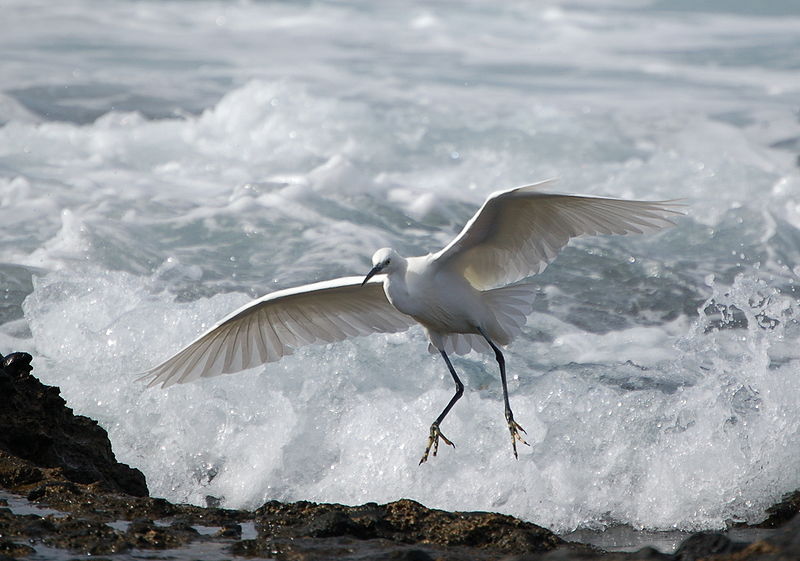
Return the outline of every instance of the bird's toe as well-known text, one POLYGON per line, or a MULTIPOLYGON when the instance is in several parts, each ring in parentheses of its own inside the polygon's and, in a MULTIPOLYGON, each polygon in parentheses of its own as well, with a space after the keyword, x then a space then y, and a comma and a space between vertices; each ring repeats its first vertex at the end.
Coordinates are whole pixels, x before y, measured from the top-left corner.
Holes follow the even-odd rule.
POLYGON ((455 444, 442 434, 439 428, 438 423, 434 422, 431 427, 427 445, 419 464, 426 462, 431 452, 435 458, 438 452, 439 438, 446 444, 455 448, 455 444))
POLYGON ((508 420, 508 425, 511 437, 512 443, 512 447, 515 458, 519 459, 518 458, 516 443, 518 441, 527 446, 530 446, 522 436, 520 433, 520 431, 525 434, 527 433, 511 416, 508 420))

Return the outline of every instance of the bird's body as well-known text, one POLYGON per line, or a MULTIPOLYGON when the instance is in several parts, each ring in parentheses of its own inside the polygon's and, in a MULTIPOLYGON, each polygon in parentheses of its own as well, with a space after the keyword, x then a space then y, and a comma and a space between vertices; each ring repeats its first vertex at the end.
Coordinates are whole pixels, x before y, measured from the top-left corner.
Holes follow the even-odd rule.
POLYGON ((489 314, 482 297, 482 292, 476 289, 462 276, 448 269, 440 270, 431 254, 424 256, 405 259, 395 253, 392 263, 398 262, 397 270, 388 271, 384 284, 384 289, 390 303, 401 312, 412 317, 426 329, 429 334, 429 338, 435 334, 458 333, 476 333, 475 326, 485 324, 489 314))
POLYGON ((331 342, 369 333, 402 331, 418 322, 424 329, 429 341, 429 350, 441 354, 456 385, 456 393, 432 425, 428 444, 420 464, 426 460, 431 449, 436 456, 439 438, 450 444, 438 427, 464 390, 447 354, 473 351, 492 352, 499 363, 505 411, 515 455, 522 428, 514 421, 508 399, 504 358, 498 345, 508 345, 521 330, 532 307, 534 288, 530 283, 518 282, 543 270, 570 238, 585 234, 643 233, 668 227, 675 203, 636 201, 544 193, 538 190, 544 182, 492 194, 452 242, 438 253, 405 258, 389 247, 374 253, 372 269, 365 278, 347 277, 275 292, 253 302, 234 312, 170 359, 143 374, 150 386, 160 384, 164 387, 205 377, 235 372, 280 359, 302 345, 319 342, 331 342))
MULTIPOLYGON (((503 326, 503 322, 498 318, 497 307, 492 305, 499 289, 483 291, 477 289, 462 275, 450 269, 437 266, 433 254, 405 259, 407 265, 395 272, 388 272, 384 282, 384 289, 390 303, 399 311, 415 319, 424 329, 433 349, 443 349, 448 336, 456 334, 480 336, 478 328, 482 328, 493 340, 502 345, 509 344, 513 336, 503 326)), ((525 287, 516 291, 532 295, 533 287, 525 287)), ((489 348, 479 342, 477 350, 489 348)))

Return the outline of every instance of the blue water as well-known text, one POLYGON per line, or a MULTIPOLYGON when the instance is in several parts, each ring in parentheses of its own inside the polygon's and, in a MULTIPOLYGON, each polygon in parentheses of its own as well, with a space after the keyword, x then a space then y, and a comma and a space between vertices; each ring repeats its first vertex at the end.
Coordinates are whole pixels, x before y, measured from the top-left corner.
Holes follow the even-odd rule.
POLYGON ((615 0, 588 2, 352 2, 76 1, 59 4, 5 0, 0 21, 0 275, 0 351, 33 351, 37 375, 58 386, 75 411, 97 418, 108 429, 118 458, 145 471, 152 494, 203 505, 208 494, 230 507, 255 507, 267 499, 361 502, 414 498, 431 507, 501 511, 563 532, 622 524, 655 531, 720 528, 732 521, 756 522, 783 493, 800 487, 800 365, 797 285, 800 275, 800 34, 800 12, 792 2, 707 4, 615 0), (576 239, 537 280, 540 292, 524 333, 508 351, 512 407, 530 442, 516 462, 511 454, 494 361, 476 354, 454 360, 468 388, 442 429, 458 445, 418 468, 429 424, 453 392, 441 359, 428 354, 421 330, 306 348, 267 368, 165 390, 146 390, 133 379, 248 299, 279 288, 368 271, 373 250, 388 245, 413 256, 446 244, 491 191, 557 176, 559 191, 649 199, 685 199, 688 215, 659 236, 576 239))

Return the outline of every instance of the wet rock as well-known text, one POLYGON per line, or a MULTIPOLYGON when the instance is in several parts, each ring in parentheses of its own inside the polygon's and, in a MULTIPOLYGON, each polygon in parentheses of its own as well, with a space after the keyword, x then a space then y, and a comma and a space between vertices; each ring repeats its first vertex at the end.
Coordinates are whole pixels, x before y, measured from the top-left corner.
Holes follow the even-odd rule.
POLYGON ((61 397, 58 388, 41 384, 31 373, 31 356, 26 353, 13 353, 0 359, 0 419, 0 451, 30 463, 27 467, 0 461, 0 479, 13 488, 35 481, 38 475, 34 468, 60 468, 65 478, 78 483, 100 483, 109 489, 137 496, 148 495, 144 474, 116 461, 106 431, 93 420, 73 413, 61 397))
POLYGON ((505 557, 500 561, 675 561, 674 557, 649 547, 643 548, 635 552, 620 552, 608 553, 594 548, 577 546, 563 547, 544 554, 525 554, 505 557))
POLYGON ((800 515, 796 515, 793 519, 783 526, 774 534, 763 541, 768 544, 774 546, 783 552, 792 553, 796 559, 800 559, 800 515))
POLYGON ((123 552, 131 549, 131 545, 120 532, 99 521, 69 516, 61 518, 50 515, 46 517, 54 526, 54 531, 43 538, 43 543, 50 546, 90 555, 105 555, 123 552))
POLYGON ((685 540, 679 547, 674 556, 677 561, 694 561, 714 555, 728 553, 735 551, 737 547, 731 540, 721 533, 696 533, 685 540))
POLYGON ((800 511, 800 490, 795 491, 785 495, 780 502, 767 509, 768 518, 758 525, 765 528, 774 528, 782 525, 795 517, 800 511))
POLYGON ((24 538, 24 541, 40 538, 54 531, 54 526, 38 516, 32 515, 16 515, 8 508, 0 509, 0 528, 3 538, 24 538))
POLYGON ((241 539, 242 533, 242 526, 239 524, 231 523, 227 523, 214 534, 215 537, 231 539, 241 539))
POLYGON ((83 494, 80 488, 76 485, 70 482, 60 481, 48 481, 30 491, 27 496, 28 501, 34 502, 43 500, 48 503, 57 502, 65 502, 64 496, 68 496, 67 503, 71 503, 77 500, 83 494))
MULTIPOLYGON (((131 549, 156 550, 178 548, 194 541, 209 541, 215 538, 200 534, 194 525, 236 525, 230 520, 244 520, 253 515, 244 512, 216 509, 211 511, 190 505, 172 505, 161 499, 136 497, 110 492, 98 486, 83 485, 65 481, 49 481, 33 488, 29 495, 36 503, 58 508, 69 514, 15 515, 11 508, 0 506, 0 537, 18 543, 39 543, 78 554, 96 555, 112 555, 125 552, 131 549), (158 516, 157 522, 146 514, 158 516), (161 518, 166 511, 170 514, 161 518)), ((239 538, 234 533, 216 537, 217 543, 227 545, 239 538)))
POLYGON ((383 505, 372 503, 356 506, 302 502, 284 504, 273 500, 255 511, 259 538, 246 546, 250 555, 274 555, 315 559, 314 548, 320 545, 311 543, 304 549, 302 538, 327 539, 327 547, 342 550, 341 554, 377 547, 377 543, 399 544, 389 548, 398 555, 418 555, 409 552, 405 544, 422 544, 432 546, 430 551, 416 549, 418 553, 441 555, 440 548, 445 548, 452 553, 456 547, 474 552, 483 550, 495 558, 499 553, 529 552, 547 552, 565 543, 550 531, 505 515, 482 512, 450 512, 430 509, 412 500, 400 500, 383 505), (373 544, 357 543, 374 540, 373 544))
POLYGON ((31 367, 32 357, 30 354, 22 352, 14 352, 4 357, 0 354, 0 368, 11 374, 13 376, 18 376, 21 374, 26 374, 32 372, 32 365, 31 367))
POLYGON ((376 561, 434 561, 433 557, 423 550, 410 548, 404 550, 391 552, 375 557, 376 561))
POLYGON ((378 505, 374 503, 352 507, 304 502, 282 504, 274 501, 266 504, 256 511, 258 530, 268 535, 288 530, 290 534, 317 537, 350 536, 359 539, 379 538, 407 543, 425 543, 449 546, 465 546, 494 549, 505 552, 524 551, 549 551, 564 542, 549 531, 506 515, 478 512, 451 512, 429 509, 412 500, 400 500, 386 505, 378 505))
POLYGON ((45 477, 42 471, 30 462, 23 460, 0 450, 0 487, 9 489, 16 488, 42 481, 45 477))
POLYGON ((4 557, 11 558, 24 557, 32 555, 35 551, 33 548, 25 544, 20 543, 5 539, 0 539, 0 560, 4 557))
POLYGON ((740 544, 736 551, 706 557, 707 561, 797 561, 800 557, 800 514, 767 538, 748 544, 740 544))
POLYGON ((409 545, 381 539, 360 540, 346 537, 334 537, 332 538, 278 538, 267 540, 244 540, 234 543, 229 551, 234 555, 296 561, 327 561, 334 559, 341 561, 385 560, 410 561, 473 561, 496 560, 501 554, 462 547, 447 548, 433 545, 409 545))
POLYGON ((193 525, 216 526, 235 524, 252 518, 252 514, 245 511, 225 509, 210 509, 189 505, 175 505, 161 498, 137 497, 107 491, 101 486, 76 484, 68 481, 50 480, 31 489, 26 498, 31 501, 77 515, 89 517, 98 517, 104 520, 135 520, 142 519, 159 520, 170 519, 173 532, 184 531, 193 525))
POLYGON ((675 558, 671 555, 665 554, 651 547, 645 547, 631 554, 631 556, 638 561, 668 561, 675 558))
POLYGON ((125 535, 134 546, 141 549, 166 549, 175 548, 196 538, 200 534, 187 523, 172 524, 168 527, 156 525, 151 519, 137 519, 130 523, 125 535))

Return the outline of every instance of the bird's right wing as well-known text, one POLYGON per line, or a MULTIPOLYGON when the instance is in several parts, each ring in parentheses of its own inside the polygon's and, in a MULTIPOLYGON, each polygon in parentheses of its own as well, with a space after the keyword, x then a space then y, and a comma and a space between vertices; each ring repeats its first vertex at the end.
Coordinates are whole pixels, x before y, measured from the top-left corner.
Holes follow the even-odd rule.
POLYGON ((148 382, 148 387, 160 384, 164 387, 201 378, 236 372, 280 359, 301 345, 340 341, 348 337, 365 335, 378 332, 396 332, 405 330, 415 323, 412 318, 398 311, 388 302, 380 279, 373 280, 361 287, 363 277, 346 277, 271 293, 246 305, 231 314, 171 358, 144 373, 140 379, 148 382))
POLYGON ((674 224, 669 217, 683 214, 673 208, 680 205, 670 201, 653 202, 546 193, 537 189, 550 181, 534 184, 492 194, 454 240, 433 257, 440 267, 451 267, 465 276, 476 288, 484 290, 517 281, 540 272, 550 263, 571 238, 582 235, 643 233, 655 231, 674 224))

